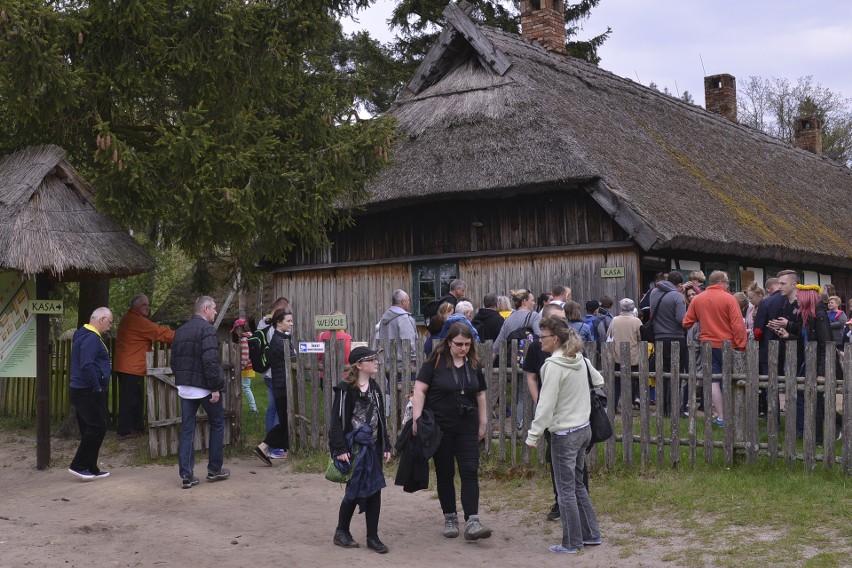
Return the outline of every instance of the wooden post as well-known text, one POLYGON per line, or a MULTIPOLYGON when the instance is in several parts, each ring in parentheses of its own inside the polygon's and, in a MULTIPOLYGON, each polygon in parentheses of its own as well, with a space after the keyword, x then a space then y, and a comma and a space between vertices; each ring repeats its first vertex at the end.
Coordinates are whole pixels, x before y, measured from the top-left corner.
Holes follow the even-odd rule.
POLYGON ((722 391, 724 422, 723 427, 723 449, 724 463, 730 466, 733 462, 734 428, 735 420, 733 400, 733 392, 735 385, 732 379, 733 353, 730 341, 723 341, 723 348, 722 383, 722 391))
POLYGON ((639 377, 638 381, 639 387, 640 411, 640 461, 643 467, 649 465, 650 459, 650 394, 649 389, 650 367, 650 363, 648 355, 648 343, 643 341, 639 343, 639 377))
MULTIPOLYGON (((619 375, 621 383, 621 391, 620 395, 621 403, 622 433, 622 456, 624 465, 631 468, 633 464, 633 428, 632 405, 633 401, 632 394, 632 381, 630 344, 623 341, 620 345, 620 362, 619 375)), ((640 357, 640 363, 644 358, 640 357)))
POLYGON ((758 402, 759 378, 759 362, 758 343, 750 340, 747 345, 746 360, 745 426, 745 437, 746 459, 749 464, 754 464, 758 459, 759 441, 758 402))
POLYGON ((680 453, 680 408, 681 404, 680 395, 681 390, 680 386, 681 378, 680 371, 681 367, 680 352, 680 343, 673 343, 671 353, 670 408, 671 443, 670 452, 670 462, 672 467, 677 467, 679 463, 680 453))
MULTIPOLYGON (((36 467, 40 470, 46 469, 49 465, 51 457, 50 436, 50 371, 51 347, 49 341, 49 315, 39 313, 36 317, 36 409, 37 431, 37 454, 36 467)), ((52 285, 48 275, 41 273, 36 276, 36 299, 46 299, 52 285)))
POLYGON ((844 368, 843 391, 843 417, 842 444, 841 463, 843 472, 848 475, 852 475, 852 348, 847 347, 844 352, 844 368))
POLYGON ((825 406, 823 432, 823 465, 827 470, 831 470, 835 463, 835 453, 834 449, 835 445, 836 431, 835 417, 836 411, 836 393, 837 389, 836 382, 836 350, 834 342, 829 342, 826 346, 824 408, 825 406))
POLYGON ((688 429, 689 445, 690 465, 694 467, 697 459, 697 360, 696 345, 688 345, 689 371, 687 393, 687 406, 689 410, 688 429))
POLYGON ((766 393, 767 401, 767 437, 768 455, 770 464, 774 463, 777 459, 779 450, 778 431, 778 427, 780 422, 778 360, 779 356, 779 341, 769 341, 768 348, 768 373, 766 393))
POLYGON ((702 383, 704 403, 704 442, 703 442, 705 462, 712 463, 713 459, 714 441, 712 415, 713 406, 712 401, 712 345, 709 341, 701 343, 702 355, 702 368, 703 370, 702 383))
POLYGON ((664 420, 665 396, 665 392, 664 385, 666 380, 664 368, 664 341, 657 341, 655 348, 655 359, 656 363, 655 368, 656 398, 656 438, 657 464, 660 469, 664 464, 664 449, 665 441, 664 432, 665 424, 664 420))
POLYGON ((797 458, 796 455, 796 405, 798 396, 796 375, 797 359, 796 346, 795 342, 789 341, 785 344, 785 423, 784 448, 785 460, 790 467, 795 467, 797 458))
MULTIPOLYGON (((811 341, 806 344, 805 360, 806 364, 804 394, 804 403, 803 444, 804 461, 807 470, 811 470, 815 467, 816 441, 816 401, 817 395, 816 372, 817 367, 816 354, 817 342, 811 341)), ((793 407, 792 412, 797 417, 797 408, 793 407)))
MULTIPOLYGON (((608 399, 607 413, 614 430, 615 424, 615 412, 618 402, 614 396, 615 391, 614 362, 614 349, 615 345, 612 342, 602 343, 602 365, 608 399)), ((604 444, 604 458, 605 464, 608 469, 614 468, 616 464, 616 436, 612 435, 604 444)))

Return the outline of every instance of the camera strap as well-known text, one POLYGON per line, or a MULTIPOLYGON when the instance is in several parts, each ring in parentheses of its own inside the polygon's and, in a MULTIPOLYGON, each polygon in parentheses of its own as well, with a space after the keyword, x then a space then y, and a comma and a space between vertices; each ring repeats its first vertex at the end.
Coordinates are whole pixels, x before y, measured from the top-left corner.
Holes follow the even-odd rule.
POLYGON ((465 379, 460 382, 458 375, 458 368, 453 364, 451 364, 453 370, 453 374, 456 385, 458 390, 460 394, 465 395, 465 388, 469 385, 467 364, 465 363, 463 367, 465 371, 465 379))

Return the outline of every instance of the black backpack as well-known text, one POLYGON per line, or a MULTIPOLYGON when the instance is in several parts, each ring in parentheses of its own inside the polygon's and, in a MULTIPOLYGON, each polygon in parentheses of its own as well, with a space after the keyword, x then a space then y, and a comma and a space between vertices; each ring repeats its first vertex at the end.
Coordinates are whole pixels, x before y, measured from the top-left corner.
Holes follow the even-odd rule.
POLYGON ((247 338, 249 350, 249 358, 252 364, 253 370, 258 373, 265 373, 269 368, 267 354, 269 347, 267 332, 269 328, 264 329, 257 329, 253 331, 251 336, 247 338))
POLYGON ((518 365, 523 366, 524 357, 526 349, 532 341, 538 338, 529 322, 534 312, 530 312, 526 317, 523 325, 506 335, 507 349, 511 349, 511 343, 514 339, 518 341, 518 365))

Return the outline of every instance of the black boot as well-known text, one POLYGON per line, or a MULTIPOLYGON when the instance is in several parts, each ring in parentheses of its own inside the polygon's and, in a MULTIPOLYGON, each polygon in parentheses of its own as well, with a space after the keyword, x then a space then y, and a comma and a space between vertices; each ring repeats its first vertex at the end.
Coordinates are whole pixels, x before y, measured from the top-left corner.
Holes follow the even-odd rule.
POLYGON ((359 544, 354 540, 350 532, 346 530, 337 529, 335 533, 333 541, 335 545, 346 548, 358 548, 359 544))
POLYGON ((367 547, 375 551, 380 554, 386 554, 389 550, 387 546, 381 542, 379 538, 377 536, 373 537, 367 537, 367 547))

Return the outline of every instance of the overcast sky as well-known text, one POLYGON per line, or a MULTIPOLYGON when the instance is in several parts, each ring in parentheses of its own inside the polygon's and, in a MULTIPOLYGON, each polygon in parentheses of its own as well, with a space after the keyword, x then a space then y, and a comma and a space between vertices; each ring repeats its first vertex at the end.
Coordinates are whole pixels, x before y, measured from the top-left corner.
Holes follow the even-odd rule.
MULTIPOLYGON (((733 74, 741 84, 750 76, 789 78, 792 83, 800 76, 812 75, 816 83, 852 99, 852 3, 845 0, 794 1, 790 0, 716 0, 712 2, 695 0, 602 0, 583 27, 580 37, 586 38, 602 33, 608 25, 613 32, 599 51, 602 68, 646 85, 653 81, 661 88, 666 87, 674 94, 688 90, 699 105, 703 106, 703 76, 722 73, 733 74)), ((344 24, 348 32, 360 28, 369 30, 372 36, 386 43, 395 36, 386 23, 394 4, 393 0, 379 0, 371 9, 357 14, 361 24, 344 24)))

